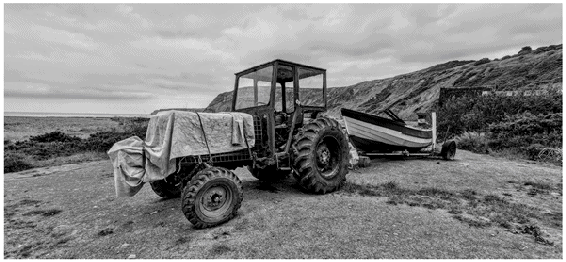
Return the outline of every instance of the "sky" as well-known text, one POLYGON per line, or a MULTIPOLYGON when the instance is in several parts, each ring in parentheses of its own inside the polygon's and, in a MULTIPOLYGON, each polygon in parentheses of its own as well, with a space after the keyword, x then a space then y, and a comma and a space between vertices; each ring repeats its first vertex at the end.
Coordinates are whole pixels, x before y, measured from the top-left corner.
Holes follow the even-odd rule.
POLYGON ((309 5, 293 4, 274 5, 256 4, 4 4, 4 112, 100 113, 117 114, 148 114, 159 108, 203 108, 220 93, 233 90, 234 73, 278 58, 327 69, 327 85, 331 87, 352 85, 359 82, 391 77, 453 60, 478 60, 484 57, 492 59, 515 54, 524 46, 538 47, 562 43, 562 4, 313 4, 309 5))

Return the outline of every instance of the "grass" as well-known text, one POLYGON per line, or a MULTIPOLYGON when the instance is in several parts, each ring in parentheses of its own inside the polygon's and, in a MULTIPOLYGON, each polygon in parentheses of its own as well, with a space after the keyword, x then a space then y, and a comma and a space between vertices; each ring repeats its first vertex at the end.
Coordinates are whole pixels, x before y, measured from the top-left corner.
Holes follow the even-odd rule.
MULTIPOLYGON (((392 181, 376 185, 364 184, 357 184, 347 181, 341 192, 364 196, 379 197, 388 197, 387 203, 393 205, 404 204, 410 206, 416 206, 431 209, 444 209, 453 214, 454 218, 473 227, 485 227, 498 226, 516 233, 531 234, 539 244, 554 245, 544 237, 537 223, 541 222, 552 222, 548 226, 561 227, 562 215, 549 219, 544 217, 539 209, 523 204, 510 202, 499 196, 490 194, 482 195, 471 189, 453 192, 433 187, 428 187, 417 189, 400 188, 397 183, 392 181)), ((546 183, 528 181, 524 184, 540 190, 549 190, 554 187, 546 183)))
POLYGON ((462 149, 481 154, 486 154, 511 160, 534 160, 540 162, 552 163, 552 164, 562 166, 562 150, 559 148, 556 149, 543 147, 542 145, 535 144, 525 148, 518 148, 516 147, 495 149, 488 146, 490 141, 487 137, 485 133, 475 132, 464 132, 464 133, 454 138, 457 144, 458 149, 462 149))
POLYGON ((36 210, 25 213, 22 215, 24 216, 43 215, 41 216, 47 217, 52 216, 58 214, 62 212, 62 210, 56 209, 50 209, 48 210, 36 210))
POLYGON ((487 139, 484 133, 474 132, 464 132, 464 133, 454 138, 457 144, 458 148, 470 151, 476 153, 487 153, 487 139))
POLYGON ((64 133, 82 138, 86 138, 91 134, 104 131, 114 131, 118 132, 123 131, 120 120, 116 120, 112 118, 104 117, 32 117, 4 116, 4 139, 12 141, 22 141, 28 139, 32 136, 39 135, 45 133, 59 131, 64 133))
POLYGON ((38 122, 33 126, 29 119, 20 123, 21 117, 15 117, 5 125, 5 136, 11 132, 9 127, 20 126, 25 130, 40 129, 26 133, 35 135, 29 135, 27 140, 12 141, 8 139, 4 140, 4 173, 21 171, 37 167, 41 167, 92 161, 107 159, 106 151, 112 147, 114 143, 134 135, 144 138, 148 120, 147 118, 129 118, 119 117, 102 119, 96 118, 31 118, 38 122), (65 125, 70 123, 79 125, 73 128, 86 132, 77 135, 66 133, 58 130, 71 130, 65 125), (46 123, 53 124, 50 129, 55 129, 59 131, 36 134, 46 123), (93 122, 106 122, 106 126, 90 128, 93 122), (112 121, 115 125, 108 125, 108 121, 112 121), (81 128, 78 119, 83 121, 81 128), (80 135, 89 135, 85 138, 81 138, 80 135), (92 133, 88 133, 95 130, 99 131, 92 133))

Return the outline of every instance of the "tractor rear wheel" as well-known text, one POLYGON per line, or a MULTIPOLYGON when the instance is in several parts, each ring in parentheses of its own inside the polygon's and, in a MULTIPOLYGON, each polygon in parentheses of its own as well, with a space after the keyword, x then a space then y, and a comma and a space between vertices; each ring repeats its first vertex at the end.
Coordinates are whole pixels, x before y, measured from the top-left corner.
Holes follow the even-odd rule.
POLYGON ((347 139, 336 120, 325 117, 320 117, 305 125, 297 134, 294 138, 293 149, 294 153, 293 164, 294 171, 293 173, 300 186, 310 192, 322 194, 335 191, 339 189, 345 179, 348 172, 347 166, 348 162, 348 151, 349 149, 347 139))
POLYGON ((440 154, 444 160, 453 160, 456 152, 456 142, 452 140, 450 140, 442 144, 441 152, 440 154))
POLYGON ((256 178, 261 181, 268 182, 274 182, 282 180, 286 178, 290 173, 290 171, 281 170, 277 170, 275 166, 268 166, 262 169, 258 168, 253 168, 250 166, 248 166, 248 169, 252 175, 256 178))
POLYGON ((180 196, 181 196, 182 188, 182 183, 176 184, 176 185, 168 182, 165 180, 157 180, 159 181, 150 182, 151 187, 154 192, 159 196, 163 198, 176 198, 180 196))
POLYGON ((224 168, 218 167, 209 167, 198 172, 184 189, 182 199, 182 210, 185 216, 195 227, 199 229, 211 227, 224 223, 234 217, 241 205, 243 198, 243 194, 242 183, 234 173, 224 168))

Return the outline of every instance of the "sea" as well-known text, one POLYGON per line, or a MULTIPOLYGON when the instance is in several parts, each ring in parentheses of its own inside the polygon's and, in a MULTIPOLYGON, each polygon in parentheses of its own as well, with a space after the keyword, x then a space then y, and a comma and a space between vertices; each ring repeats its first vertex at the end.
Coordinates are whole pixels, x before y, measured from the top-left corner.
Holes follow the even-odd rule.
POLYGON ((29 117, 109 117, 107 118, 116 117, 142 117, 149 118, 151 114, 111 114, 89 113, 55 113, 47 112, 49 113, 39 112, 4 112, 4 116, 8 116, 29 117))

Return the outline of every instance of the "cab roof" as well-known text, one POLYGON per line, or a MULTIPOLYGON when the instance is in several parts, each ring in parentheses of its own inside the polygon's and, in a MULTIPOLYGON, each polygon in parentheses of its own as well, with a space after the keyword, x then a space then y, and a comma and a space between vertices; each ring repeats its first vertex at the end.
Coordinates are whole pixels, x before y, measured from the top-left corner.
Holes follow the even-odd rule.
POLYGON ((240 75, 251 72, 263 67, 270 65, 274 65, 276 62, 281 63, 287 65, 297 66, 305 68, 312 69, 325 72, 326 70, 327 69, 311 66, 305 65, 288 61, 280 59, 275 59, 275 60, 259 65, 249 68, 239 72, 235 73, 235 75, 240 75))

